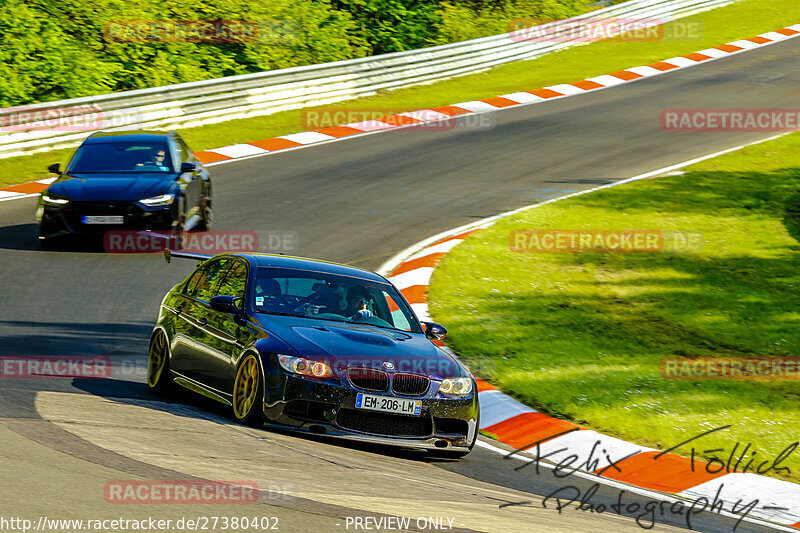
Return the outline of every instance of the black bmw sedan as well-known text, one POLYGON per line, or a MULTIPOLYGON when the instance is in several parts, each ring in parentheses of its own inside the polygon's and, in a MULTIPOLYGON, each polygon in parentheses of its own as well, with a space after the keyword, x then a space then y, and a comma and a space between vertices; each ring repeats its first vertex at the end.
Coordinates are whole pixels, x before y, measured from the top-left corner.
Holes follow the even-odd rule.
POLYGON ((57 163, 48 168, 59 177, 40 196, 36 213, 39 224, 39 238, 43 241, 62 234, 104 233, 110 230, 172 230, 179 232, 192 229, 209 230, 212 222, 211 181, 208 172, 195 158, 183 139, 176 133, 138 131, 134 132, 97 132, 88 137, 74 153, 63 171, 57 163))
POLYGON ((479 417, 478 395, 473 375, 455 357, 432 342, 446 334, 442 325, 420 321, 396 287, 376 273, 337 264, 300 258, 262 254, 222 254, 210 257, 166 251, 167 260, 174 256, 201 260, 199 267, 164 297, 150 343, 148 362, 148 387, 155 392, 171 391, 179 385, 230 406, 237 422, 261 426, 265 423, 294 430, 377 443, 422 449, 439 456, 460 457, 470 452, 477 437, 479 417))

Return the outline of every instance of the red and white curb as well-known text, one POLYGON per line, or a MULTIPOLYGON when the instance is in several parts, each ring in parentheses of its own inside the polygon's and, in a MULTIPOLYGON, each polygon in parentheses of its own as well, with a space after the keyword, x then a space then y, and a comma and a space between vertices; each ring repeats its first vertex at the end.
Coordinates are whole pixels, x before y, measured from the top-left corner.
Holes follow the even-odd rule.
MULTIPOLYGON (((349 137, 439 122, 463 115, 485 113, 516 106, 534 104, 612 87, 719 59, 795 37, 800 35, 800 23, 788 27, 665 60, 571 83, 561 84, 484 99, 387 116, 383 119, 341 125, 245 143, 240 143, 194 153, 202 163, 221 163, 349 137)), ((22 198, 41 192, 49 185, 48 180, 41 180, 0 189, 0 201, 22 198)))
MULTIPOLYGON (((639 488, 673 494, 694 501, 704 498, 709 502, 725 500, 724 510, 730 510, 734 503, 741 507, 758 498, 758 504, 748 513, 748 517, 800 529, 800 485, 751 473, 719 471, 717 465, 706 467, 706 462, 686 458, 610 437, 542 413, 521 403, 487 383, 477 379, 480 404, 480 428, 496 436, 498 440, 516 449, 525 448, 519 455, 528 458, 537 456, 556 463, 572 455, 578 456, 574 464, 583 464, 591 468, 577 468, 582 472, 629 484, 639 488)), ((663 175, 692 164, 744 148, 740 146, 648 173, 521 208, 454 229, 427 239, 398 254, 377 270, 397 287, 414 309, 421 320, 430 320, 427 292, 434 270, 447 253, 471 235, 494 224, 498 220, 529 209, 622 184, 663 175)), ((777 135, 749 144, 758 144, 783 136, 777 135)))

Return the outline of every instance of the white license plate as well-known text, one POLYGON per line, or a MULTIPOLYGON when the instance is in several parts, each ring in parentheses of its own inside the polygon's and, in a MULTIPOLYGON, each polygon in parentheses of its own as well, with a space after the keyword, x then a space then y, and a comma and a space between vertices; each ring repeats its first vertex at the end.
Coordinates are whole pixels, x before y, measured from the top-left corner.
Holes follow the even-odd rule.
POLYGON ((358 393, 355 406, 360 409, 420 416, 421 414, 422 404, 422 400, 414 400, 358 393))
POLYGON ((85 224, 112 225, 115 224, 124 224, 124 217, 120 215, 115 216, 82 216, 82 223, 85 224))

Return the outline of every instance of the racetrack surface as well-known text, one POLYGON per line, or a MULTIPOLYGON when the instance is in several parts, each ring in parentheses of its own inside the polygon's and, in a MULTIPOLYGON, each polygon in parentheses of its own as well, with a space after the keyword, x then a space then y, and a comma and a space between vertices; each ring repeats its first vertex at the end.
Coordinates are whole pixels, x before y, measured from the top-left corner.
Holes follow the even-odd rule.
MULTIPOLYGON (((3 515, 92 518, 125 515, 169 517, 184 514, 252 514, 281 516, 281 531, 345 531, 344 516, 361 515, 450 516, 457 528, 476 531, 638 531, 634 519, 568 509, 561 513, 541 505, 544 496, 567 484, 586 492, 593 482, 576 478, 556 479, 549 470, 516 469, 517 464, 481 447, 460 462, 428 461, 417 455, 242 428, 227 422, 224 410, 193 399, 171 406, 145 393, 143 380, 147 343, 161 297, 194 268, 191 260, 165 264, 158 255, 104 254, 86 245, 49 251, 39 250, 33 220, 34 199, 0 203, 0 355, 108 355, 115 371, 109 380, 3 380, 0 384, 0 451, 4 467, 0 476, 0 507, 3 515), (291 496, 278 500, 262 499, 257 511, 220 506, 123 506, 106 504, 102 485, 111 479, 252 479, 284 485, 291 496), (503 501, 532 503, 499 508, 503 501)), ((665 133, 658 122, 663 108, 800 108, 800 43, 797 39, 607 90, 496 112, 492 129, 455 128, 451 131, 412 129, 375 134, 213 166, 215 229, 296 232, 300 255, 375 268, 398 251, 432 234, 518 207, 657 169, 773 135, 769 132, 737 133, 665 133)), ((704 512, 692 520, 695 530, 729 532, 736 520, 704 512)), ((592 501, 616 503, 619 490, 601 487, 592 501)), ((665 530, 686 530, 685 517, 667 516, 665 530)), ((769 530, 742 522, 737 531, 769 530)), ((628 492, 625 501, 647 501, 628 492)))

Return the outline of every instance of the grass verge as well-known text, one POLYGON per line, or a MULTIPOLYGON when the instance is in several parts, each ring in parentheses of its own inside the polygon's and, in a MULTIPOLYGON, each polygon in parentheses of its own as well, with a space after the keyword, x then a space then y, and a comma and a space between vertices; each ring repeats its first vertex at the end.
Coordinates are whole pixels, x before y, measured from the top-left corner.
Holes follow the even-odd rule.
MULTIPOLYGON (((664 449, 708 430, 729 424, 733 427, 705 437, 696 443, 697 453, 720 447, 724 463, 736 442, 753 445, 741 464, 742 468, 757 449, 756 459, 771 460, 798 439, 796 422, 800 404, 800 381, 665 380, 659 368, 663 358, 734 357, 796 357, 800 352, 800 244, 800 134, 794 134, 690 166, 683 175, 634 182, 532 209, 502 220, 454 248, 435 271, 429 293, 432 315, 451 330, 448 343, 480 376, 525 403, 553 415, 636 443, 664 449), (528 229, 641 229, 701 235, 702 245, 689 251, 650 253, 521 253, 510 250, 510 231, 528 229)), ((783 462, 791 471, 770 474, 800 482, 800 449, 783 462)), ((675 452, 690 455, 691 445, 675 452)))
MULTIPOLYGON (((389 109, 394 112, 446 105, 583 79, 678 56, 800 22, 800 4, 795 0, 742 0, 737 3, 666 24, 664 30, 665 39, 658 41, 600 41, 557 52, 538 59, 507 64, 483 73, 456 78, 428 85, 384 92, 371 97, 349 100, 337 106, 360 109, 389 109), (683 28, 691 28, 694 33, 688 37, 677 37, 683 28)), ((180 130, 194 150, 198 151, 237 143, 253 141, 307 130, 303 116, 307 111, 317 111, 327 108, 322 106, 180 130)), ((65 163, 72 150, 68 149, 0 160, 0 186, 49 177, 46 167, 53 162, 65 163)))

